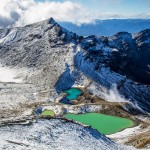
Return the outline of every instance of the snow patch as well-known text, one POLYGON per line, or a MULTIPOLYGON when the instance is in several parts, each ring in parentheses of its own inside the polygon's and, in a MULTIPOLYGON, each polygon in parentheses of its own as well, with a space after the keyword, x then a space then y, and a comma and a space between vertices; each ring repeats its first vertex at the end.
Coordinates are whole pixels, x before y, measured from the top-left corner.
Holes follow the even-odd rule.
POLYGON ((126 137, 132 136, 130 135, 136 134, 140 132, 140 126, 135 126, 137 127, 129 128, 128 128, 120 132, 114 133, 116 134, 107 135, 107 137, 114 139, 118 139, 120 140, 116 140, 120 143, 124 143, 129 139, 126 137))
POLYGON ((17 34, 18 30, 19 29, 15 28, 13 29, 12 29, 10 33, 6 36, 1 39, 0 38, 0 43, 3 44, 7 43, 14 40, 17 34))
POLYGON ((17 70, 13 69, 5 68, 7 67, 1 67, 0 65, 0 82, 13 82, 18 83, 22 82, 22 79, 20 78, 16 78, 17 76, 17 70))
POLYGON ((98 96, 99 97, 100 97, 105 100, 111 102, 127 102, 127 101, 124 97, 120 95, 116 87, 116 83, 115 85, 114 83, 110 89, 103 87, 105 86, 94 84, 94 83, 89 86, 91 87, 88 87, 88 90, 93 93, 93 94, 98 96))

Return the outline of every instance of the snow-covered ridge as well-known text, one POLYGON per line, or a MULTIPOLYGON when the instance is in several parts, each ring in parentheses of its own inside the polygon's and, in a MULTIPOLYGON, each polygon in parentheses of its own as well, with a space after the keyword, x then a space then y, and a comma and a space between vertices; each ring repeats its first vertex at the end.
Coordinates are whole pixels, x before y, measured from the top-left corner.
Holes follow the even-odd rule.
POLYGON ((93 149, 97 150, 101 149, 102 150, 134 150, 134 148, 121 145, 119 145, 106 138, 106 137, 99 133, 95 130, 87 127, 84 127, 80 125, 65 121, 56 119, 53 119, 49 120, 39 120, 31 125, 15 125, 3 127, 0 128, 0 132, 2 136, 0 138, 1 143, 0 145, 0 149, 5 149, 18 150, 22 149, 30 150, 28 149, 37 150, 42 150, 40 149, 49 150, 49 149, 56 150, 80 150, 84 149, 89 150, 93 150, 93 149))

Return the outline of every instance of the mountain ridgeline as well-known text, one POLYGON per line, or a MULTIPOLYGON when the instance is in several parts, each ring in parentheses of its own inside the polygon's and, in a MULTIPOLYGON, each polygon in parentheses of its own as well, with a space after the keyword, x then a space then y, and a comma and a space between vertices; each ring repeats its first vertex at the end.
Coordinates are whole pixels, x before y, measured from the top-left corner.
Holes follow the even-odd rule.
MULTIPOLYGON (((36 85, 41 90, 47 91, 48 95, 53 95, 52 91, 56 90, 58 92, 62 91, 76 84, 80 85, 84 85, 84 81, 87 76, 95 89, 99 89, 97 96, 102 97, 101 88, 102 86, 109 90, 115 85, 118 92, 125 99, 129 101, 136 107, 145 112, 150 112, 150 99, 149 101, 150 93, 150 42, 150 29, 144 30, 135 34, 133 34, 126 32, 120 32, 108 37, 91 35, 86 37, 80 36, 67 30, 62 27, 51 18, 51 19, 25 26, 26 27, 6 28, 0 30, 0 59, 3 66, 8 66, 14 68, 25 68, 32 71, 24 79, 25 81, 36 85)), ((94 93, 91 87, 89 87, 89 91, 94 93)), ((132 110, 134 108, 127 108, 132 110)))

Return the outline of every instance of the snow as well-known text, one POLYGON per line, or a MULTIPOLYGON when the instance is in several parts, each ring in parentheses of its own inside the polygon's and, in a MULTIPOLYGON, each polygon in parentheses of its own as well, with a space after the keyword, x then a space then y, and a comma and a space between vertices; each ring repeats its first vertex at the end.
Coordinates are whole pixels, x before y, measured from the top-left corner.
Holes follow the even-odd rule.
POLYGON ((134 148, 121 145, 119 145, 111 141, 97 131, 88 127, 84 127, 78 124, 75 124, 71 122, 67 122, 63 120, 57 119, 53 119, 49 120, 39 120, 35 122, 30 125, 14 125, 2 127, 0 129, 0 149, 3 150, 5 149, 10 150, 42 150, 40 149, 48 150, 52 149, 53 150, 82 150, 84 149, 89 150, 100 150, 98 149, 105 150, 134 150, 134 148))
POLYGON ((11 32, 6 36, 0 39, 0 44, 4 44, 14 40, 17 34, 18 30, 17 28, 13 28, 15 29, 11 30, 11 32))
POLYGON ((97 112, 102 110, 102 106, 101 105, 91 104, 87 104, 71 105, 67 105, 63 104, 63 105, 59 103, 50 103, 50 104, 46 106, 47 105, 42 105, 38 107, 35 111, 39 108, 41 108, 42 111, 47 110, 51 110, 55 112, 56 116, 59 116, 57 117, 64 115, 64 109, 65 111, 66 109, 67 113, 72 113, 76 114, 81 113, 93 112, 97 112))
POLYGON ((24 81, 20 78, 16 78, 17 74, 17 71, 16 70, 4 67, 1 67, 0 65, 0 82, 11 82, 20 83, 24 81))
MULTIPOLYGON (((135 108, 141 111, 139 108, 140 107, 143 111, 148 112, 150 103, 149 102, 149 92, 150 88, 148 85, 147 87, 143 84, 137 84, 133 81, 127 78, 127 77, 113 71, 108 67, 104 66, 106 65, 98 62, 98 67, 96 65, 96 61, 103 61, 101 60, 106 58, 99 57, 96 59, 99 59, 91 62, 90 57, 90 55, 86 55, 85 51, 81 51, 79 52, 78 52, 75 58, 75 62, 77 67, 81 72, 92 80, 94 81, 91 85, 88 89, 89 92, 94 94, 101 98, 109 101, 122 102, 126 101, 127 102, 132 102, 134 106, 139 106, 137 107, 135 108)), ((95 59, 97 58, 92 58, 95 59)))
POLYGON ((120 143, 124 143, 129 140, 128 139, 127 137, 131 136, 131 135, 139 133, 137 132, 142 132, 138 130, 141 128, 139 127, 141 126, 135 126, 137 127, 129 128, 128 128, 120 132, 115 133, 115 134, 108 135, 106 136, 112 139, 119 139, 116 141, 120 143))
POLYGON ((120 95, 116 87, 116 83, 115 85, 114 83, 110 89, 108 89, 105 87, 101 85, 95 84, 97 83, 92 83, 88 88, 89 91, 93 93, 93 94, 98 96, 102 98, 107 101, 112 102, 128 102, 124 97, 120 95))

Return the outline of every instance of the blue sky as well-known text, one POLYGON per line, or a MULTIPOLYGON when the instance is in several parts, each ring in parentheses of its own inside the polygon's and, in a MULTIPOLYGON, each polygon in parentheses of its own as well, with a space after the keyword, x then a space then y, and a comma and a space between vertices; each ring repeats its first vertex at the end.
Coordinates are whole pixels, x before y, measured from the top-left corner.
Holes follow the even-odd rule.
MULTIPOLYGON (((120 15, 121 14, 133 15, 144 14, 149 14, 150 12, 150 0, 69 0, 72 2, 81 4, 81 5, 87 9, 88 9, 89 12, 93 13, 98 12, 111 13, 120 15)), ((35 1, 45 2, 43 1, 58 2, 63 2, 66 0, 37 0, 35 1)))

